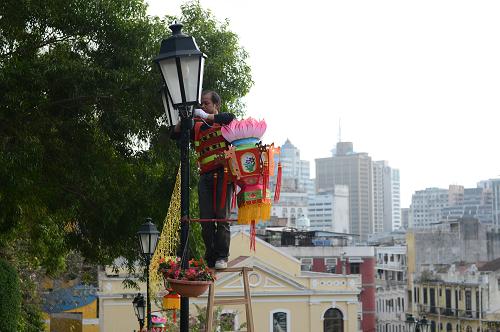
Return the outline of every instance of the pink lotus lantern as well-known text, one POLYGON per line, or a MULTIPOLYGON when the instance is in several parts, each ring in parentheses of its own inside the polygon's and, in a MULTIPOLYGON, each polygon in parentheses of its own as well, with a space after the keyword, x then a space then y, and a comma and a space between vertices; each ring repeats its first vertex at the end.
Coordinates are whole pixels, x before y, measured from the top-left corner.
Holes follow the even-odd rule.
MULTIPOLYGON (((255 224, 259 221, 265 221, 270 218, 271 206, 271 201, 269 188, 269 177, 273 175, 274 171, 274 154, 279 152, 279 148, 275 148, 273 144, 269 145, 262 145, 260 140, 265 132, 267 126, 264 120, 258 120, 251 118, 241 120, 234 120, 228 125, 222 127, 222 135, 231 145, 225 153, 226 158, 228 162, 229 169, 236 183, 241 189, 237 196, 238 210, 238 224, 251 224, 251 249, 255 249, 255 224)), ((278 173, 278 178, 275 193, 275 199, 279 198, 279 186, 281 171, 281 167, 279 164, 278 173)))

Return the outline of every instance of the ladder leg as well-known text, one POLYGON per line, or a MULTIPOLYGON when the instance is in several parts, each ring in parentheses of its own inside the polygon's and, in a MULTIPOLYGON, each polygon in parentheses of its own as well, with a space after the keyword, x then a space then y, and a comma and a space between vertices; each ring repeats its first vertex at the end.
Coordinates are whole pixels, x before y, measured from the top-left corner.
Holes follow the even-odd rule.
POLYGON ((209 293, 207 306, 206 315, 206 321, 205 332, 212 332, 213 318, 213 311, 215 287, 215 283, 212 283, 209 287, 209 293))
POLYGON ((254 332, 253 319, 253 317, 251 305, 251 297, 249 284, 248 275, 248 271, 246 267, 244 267, 243 270, 244 295, 245 297, 246 303, 245 305, 246 309, 247 331, 250 332, 254 332))

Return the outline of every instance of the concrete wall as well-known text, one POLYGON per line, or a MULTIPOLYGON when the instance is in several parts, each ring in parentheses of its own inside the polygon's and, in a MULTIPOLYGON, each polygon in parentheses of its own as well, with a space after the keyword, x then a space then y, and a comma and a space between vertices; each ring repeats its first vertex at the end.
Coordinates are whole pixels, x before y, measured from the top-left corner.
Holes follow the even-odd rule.
POLYGON ((493 232, 487 232, 487 250, 488 260, 493 260, 499 257, 500 257, 500 232, 491 231, 493 232))
MULTIPOLYGON (((443 225, 442 227, 425 230, 419 230, 414 232, 415 260, 417 273, 421 270, 422 264, 427 265, 434 264, 432 265, 450 264, 458 262, 462 262, 473 263, 479 261, 487 261, 493 258, 489 258, 487 241, 486 228, 476 220, 461 220, 463 221, 443 225)), ((500 242, 493 244, 490 245, 500 249, 500 242)), ((494 241, 500 241, 500 236, 494 241)))

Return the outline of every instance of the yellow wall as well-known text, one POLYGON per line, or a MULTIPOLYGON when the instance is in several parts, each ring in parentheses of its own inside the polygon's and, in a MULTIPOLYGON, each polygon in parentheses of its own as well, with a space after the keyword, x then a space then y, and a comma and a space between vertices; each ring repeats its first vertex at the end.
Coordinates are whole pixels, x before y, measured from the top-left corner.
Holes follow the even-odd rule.
POLYGON ((66 317, 51 317, 50 327, 50 331, 59 332, 83 332, 83 327, 82 323, 81 316, 75 315, 72 319, 70 316, 66 317))
POLYGON ((46 331, 68 331, 95 332, 99 332, 99 325, 97 320, 94 324, 93 320, 89 322, 85 320, 98 319, 97 306, 97 299, 82 307, 77 308, 65 311, 65 313, 81 313, 82 321, 81 319, 77 325, 73 319, 68 320, 68 319, 59 318, 55 319, 44 313, 44 316, 48 322, 46 325, 46 331))
MULTIPOLYGON (((431 283, 415 283, 414 286, 418 288, 419 297, 418 306, 419 308, 425 307, 425 314, 428 320, 432 320, 437 323, 439 322, 443 324, 443 330, 446 331, 446 324, 451 323, 454 332, 456 329, 456 325, 462 326, 462 330, 465 332, 467 327, 470 326, 473 330, 475 332, 480 325, 480 320, 474 316, 471 318, 465 317, 463 316, 466 308, 465 295, 465 291, 467 290, 471 292, 471 310, 473 315, 476 315, 476 292, 480 287, 472 285, 466 287, 444 282, 433 282, 431 283), (452 314, 448 315, 441 314, 437 315, 440 309, 446 308, 446 289, 451 290, 451 306, 452 314), (430 289, 434 289, 435 295, 435 301, 436 313, 430 313, 430 289), (455 290, 459 291, 458 309, 461 317, 452 317, 456 310, 455 299, 455 290), (427 294, 427 303, 424 305, 424 287, 427 294), (438 294, 441 289, 441 295, 438 294)), ((423 310, 415 308, 414 312, 420 312, 421 317, 424 313, 423 310)))

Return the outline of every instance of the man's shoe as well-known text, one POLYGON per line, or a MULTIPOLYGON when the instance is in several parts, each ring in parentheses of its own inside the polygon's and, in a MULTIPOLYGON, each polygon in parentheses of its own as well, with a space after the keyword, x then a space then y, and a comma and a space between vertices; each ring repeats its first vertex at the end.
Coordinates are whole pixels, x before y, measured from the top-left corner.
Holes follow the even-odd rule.
POLYGON ((227 268, 227 263, 224 259, 220 259, 215 262, 215 269, 223 269, 227 268))

